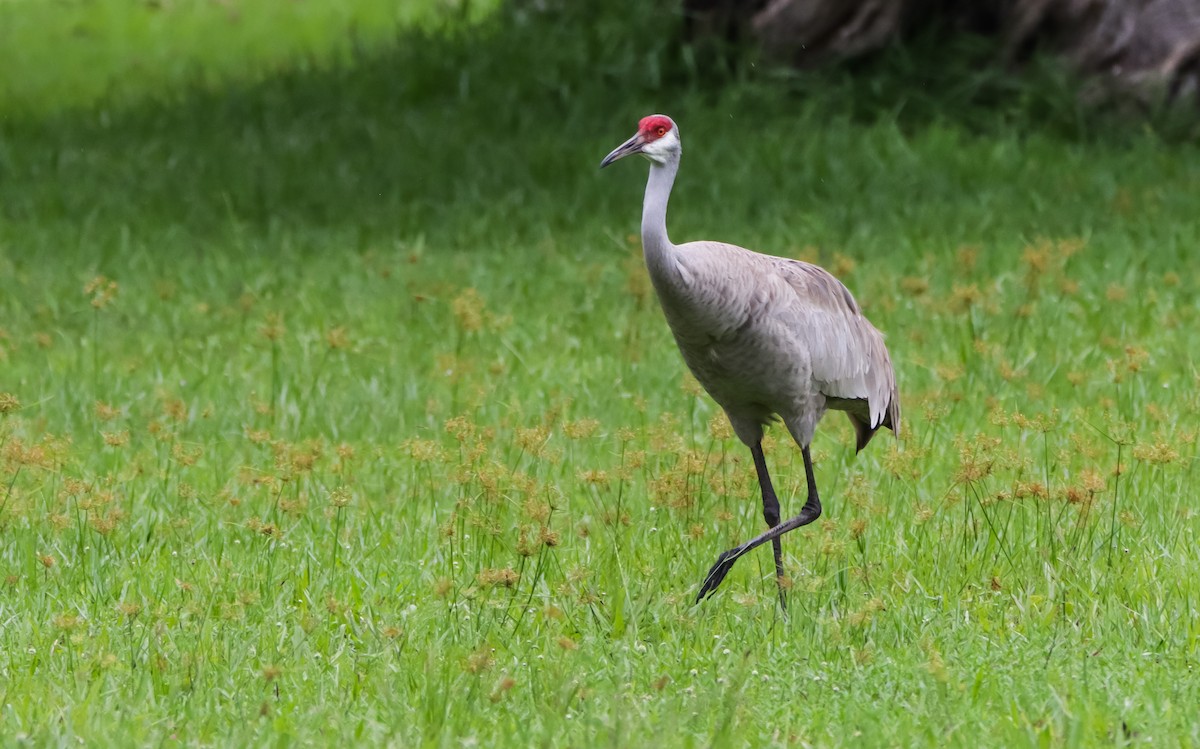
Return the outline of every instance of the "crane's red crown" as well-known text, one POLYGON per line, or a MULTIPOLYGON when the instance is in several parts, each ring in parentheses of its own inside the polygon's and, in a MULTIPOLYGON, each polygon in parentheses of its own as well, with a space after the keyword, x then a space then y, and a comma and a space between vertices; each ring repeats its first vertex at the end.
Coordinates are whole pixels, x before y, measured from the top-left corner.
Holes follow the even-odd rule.
POLYGON ((673 127, 673 123, 668 117, 661 115, 653 115, 642 118, 639 122, 638 131, 647 142, 652 142, 666 135, 673 127))

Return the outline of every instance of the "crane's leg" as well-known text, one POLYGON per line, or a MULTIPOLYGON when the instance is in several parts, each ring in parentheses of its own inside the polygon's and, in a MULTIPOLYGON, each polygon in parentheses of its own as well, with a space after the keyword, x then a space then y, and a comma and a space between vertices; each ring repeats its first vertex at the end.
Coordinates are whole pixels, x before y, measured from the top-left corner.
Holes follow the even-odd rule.
MULTIPOLYGON (((766 464, 760 441, 751 448, 752 454, 762 495, 764 519, 770 529, 780 524, 780 505, 772 484, 766 464)), ((781 547, 781 539, 777 537, 772 542, 779 599, 781 608, 786 611, 786 595, 781 547)))
POLYGON ((807 500, 798 515, 775 526, 766 532, 739 546, 722 553, 705 578, 697 598, 697 602, 709 595, 719 586, 733 565, 740 557, 768 541, 773 542, 785 533, 814 521, 820 516, 821 510, 809 448, 805 445, 802 450, 807 477, 807 500))

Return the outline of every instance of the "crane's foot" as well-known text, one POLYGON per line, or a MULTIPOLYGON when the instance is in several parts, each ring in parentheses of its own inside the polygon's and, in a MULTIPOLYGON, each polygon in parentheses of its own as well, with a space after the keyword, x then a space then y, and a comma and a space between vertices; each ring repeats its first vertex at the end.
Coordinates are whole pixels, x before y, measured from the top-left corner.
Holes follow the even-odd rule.
POLYGON ((723 552, 707 574, 696 600, 697 604, 716 590, 739 557, 742 547, 738 547, 723 552))

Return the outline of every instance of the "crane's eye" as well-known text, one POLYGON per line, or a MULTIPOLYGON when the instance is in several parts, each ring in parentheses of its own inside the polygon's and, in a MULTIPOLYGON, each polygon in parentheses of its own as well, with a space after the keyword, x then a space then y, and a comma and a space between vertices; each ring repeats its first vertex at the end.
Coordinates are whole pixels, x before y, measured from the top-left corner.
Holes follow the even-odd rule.
POLYGON ((667 127, 659 125, 655 131, 657 136, 660 137, 664 136, 667 131, 667 127))

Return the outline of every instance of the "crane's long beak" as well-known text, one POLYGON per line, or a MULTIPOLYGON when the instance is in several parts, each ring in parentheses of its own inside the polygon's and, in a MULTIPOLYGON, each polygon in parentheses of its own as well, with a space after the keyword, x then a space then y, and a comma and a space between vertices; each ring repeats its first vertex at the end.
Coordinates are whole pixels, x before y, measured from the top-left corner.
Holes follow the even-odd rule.
POLYGON ((640 153, 644 143, 640 134, 635 134, 634 136, 608 154, 601 162, 600 167, 601 169, 620 159, 633 154, 640 153))

